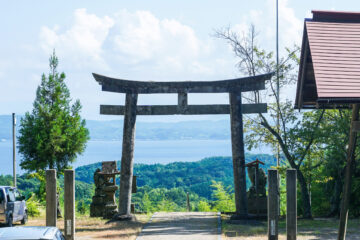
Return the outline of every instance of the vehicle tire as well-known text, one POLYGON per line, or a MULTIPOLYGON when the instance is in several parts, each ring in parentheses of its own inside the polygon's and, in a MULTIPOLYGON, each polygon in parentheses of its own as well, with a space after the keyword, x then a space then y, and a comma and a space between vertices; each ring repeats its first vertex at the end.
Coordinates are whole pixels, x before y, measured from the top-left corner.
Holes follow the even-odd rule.
POLYGON ((13 218, 11 214, 8 218, 7 225, 6 223, 7 227, 12 227, 13 225, 13 218))
POLYGON ((27 223, 28 219, 27 211, 25 211, 23 218, 21 221, 22 226, 23 225, 27 223))

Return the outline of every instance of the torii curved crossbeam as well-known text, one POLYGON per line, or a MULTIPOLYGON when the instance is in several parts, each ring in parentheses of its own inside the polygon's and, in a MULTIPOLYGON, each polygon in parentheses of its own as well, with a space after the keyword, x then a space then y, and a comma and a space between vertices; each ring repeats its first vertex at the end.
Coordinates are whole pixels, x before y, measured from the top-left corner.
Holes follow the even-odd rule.
POLYGON ((122 93, 137 93, 141 94, 160 93, 216 93, 239 92, 252 91, 265 89, 265 80, 269 80, 275 73, 271 73, 248 77, 224 80, 212 81, 173 81, 169 82, 149 81, 136 81, 113 78, 93 73, 95 79, 102 87, 102 91, 106 91, 122 93))

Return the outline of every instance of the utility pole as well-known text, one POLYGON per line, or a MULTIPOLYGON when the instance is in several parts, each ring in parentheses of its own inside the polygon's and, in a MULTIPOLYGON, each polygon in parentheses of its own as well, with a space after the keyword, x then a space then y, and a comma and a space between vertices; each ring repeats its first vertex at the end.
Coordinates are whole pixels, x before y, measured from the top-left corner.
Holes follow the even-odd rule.
POLYGON ((15 188, 17 186, 16 177, 16 130, 16 118, 15 113, 12 113, 12 121, 13 143, 13 184, 15 188))
MULTIPOLYGON (((280 135, 280 85, 279 80, 280 82, 279 75, 279 26, 278 21, 279 23, 278 16, 279 15, 278 8, 278 0, 276 0, 276 75, 277 79, 276 86, 276 92, 277 112, 277 130, 280 135)), ((279 168, 280 164, 280 145, 278 141, 277 146, 277 169, 279 168)), ((280 197, 279 195, 278 202, 278 206, 279 214, 280 216, 280 197)), ((280 175, 278 175, 278 186, 280 186, 280 175)))
MULTIPOLYGON (((278 133, 280 130, 280 105, 279 107, 280 101, 280 97, 279 70, 279 48, 278 25, 278 0, 276 2, 276 74, 277 78, 276 87, 277 92, 276 92, 277 110, 277 127, 278 133)), ((277 167, 279 167, 280 163, 280 147, 278 142, 277 147, 277 167)))

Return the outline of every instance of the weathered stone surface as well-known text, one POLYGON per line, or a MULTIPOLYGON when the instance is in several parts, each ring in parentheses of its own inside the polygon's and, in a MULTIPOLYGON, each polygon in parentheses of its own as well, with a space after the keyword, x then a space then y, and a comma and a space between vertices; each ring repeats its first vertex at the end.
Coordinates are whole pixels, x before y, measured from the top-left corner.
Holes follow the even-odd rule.
POLYGON ((56 170, 54 169, 49 169, 51 170, 46 170, 46 219, 46 226, 55 226, 56 228, 57 210, 57 201, 56 180, 56 170))
POLYGON ((266 190, 267 178, 264 170, 262 169, 258 169, 257 189, 257 192, 256 189, 256 168, 255 166, 253 167, 248 167, 248 175, 250 180, 252 184, 249 189, 248 194, 248 198, 254 198, 256 197, 256 193, 258 193, 258 196, 266 196, 266 190))
POLYGON ((269 180, 268 189, 268 239, 271 240, 278 240, 278 229, 279 207, 279 196, 278 175, 278 170, 274 170, 270 169, 272 170, 268 170, 268 182, 269 180))
MULTIPOLYGON (((124 115, 123 145, 122 150, 120 191, 119 198, 119 219, 126 219, 130 215, 130 210, 133 175, 133 162, 135 130, 136 114, 148 115, 189 114, 230 114, 231 120, 232 144, 234 176, 236 211, 236 215, 240 217, 248 217, 247 206, 245 160, 243 134, 243 127, 242 114, 247 113, 257 113, 266 112, 266 104, 255 104, 243 105, 241 99, 241 92, 254 91, 265 89, 265 80, 269 80, 275 73, 272 73, 235 79, 216 81, 194 81, 176 82, 132 81, 107 77, 93 73, 94 78, 102 86, 102 90, 111 92, 126 93, 126 99, 125 106, 109 105, 101 105, 101 114, 105 114, 124 115), (187 93, 230 93, 230 105, 207 105, 199 106, 187 104, 187 93), (178 93, 178 105, 162 106, 137 106, 137 102, 138 94, 150 94, 153 93, 178 93)), ((101 193, 95 192, 100 195, 101 193)))
POLYGON ((250 187, 248 193, 247 191, 248 205, 248 210, 249 214, 256 214, 257 216, 261 215, 262 216, 266 216, 267 214, 267 201, 266 190, 267 178, 264 170, 262 169, 257 168, 257 166, 251 166, 247 169, 248 171, 248 175, 252 185, 250 187))
POLYGON ((105 175, 100 172, 100 169, 97 169, 94 174, 94 181, 96 189, 95 190, 95 196, 93 196, 91 205, 90 206, 90 217, 103 217, 107 219, 111 218, 118 212, 117 207, 115 200, 115 193, 119 186, 113 185, 116 183, 109 181, 113 179, 113 176, 109 175, 105 175))
POLYGON ((246 191, 246 183, 245 160, 243 132, 242 106, 241 93, 237 93, 231 92, 229 95, 230 109, 231 131, 232 153, 233 164, 234 180, 235 197, 236 213, 237 216, 246 218, 248 214, 247 200, 246 191))
POLYGON ((94 78, 102 85, 102 90, 106 91, 122 93, 193 93, 224 93, 232 91, 237 92, 252 91, 265 89, 265 80, 269 80, 274 73, 265 74, 261 75, 227 80, 213 81, 190 81, 178 82, 174 81, 168 82, 140 81, 125 80, 108 77, 93 73, 94 78))
POLYGON ((74 240, 75 238, 75 174, 74 170, 72 170, 68 169, 64 171, 64 227, 64 232, 66 239, 67 240, 74 240))
POLYGON ((126 94, 125 109, 124 123, 123 136, 122 155, 121 162, 121 179, 120 183, 119 206, 119 215, 130 215, 131 205, 132 184, 133 178, 134 147, 135 139, 135 132, 136 114, 138 94, 126 94))
MULTIPOLYGON (((143 105, 137 106, 137 115, 192 115, 225 114, 230 114, 230 105, 224 104, 215 104, 213 105, 184 105, 186 106, 178 105, 165 105, 149 106, 143 105)), ((258 104, 242 104, 242 114, 267 113, 267 103, 260 103, 258 104)), ((100 105, 100 114, 105 115, 125 115, 125 106, 117 105, 100 105)))

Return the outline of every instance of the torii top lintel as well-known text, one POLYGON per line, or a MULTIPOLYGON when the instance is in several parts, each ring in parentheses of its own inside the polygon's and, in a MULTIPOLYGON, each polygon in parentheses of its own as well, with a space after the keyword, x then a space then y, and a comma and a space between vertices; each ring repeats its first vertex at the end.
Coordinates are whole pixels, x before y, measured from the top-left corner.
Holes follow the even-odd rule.
POLYGON ((239 92, 253 91, 265 89, 265 80, 269 80, 273 75, 275 73, 271 73, 248 77, 215 81, 200 81, 166 82, 144 81, 138 81, 118 79, 104 76, 94 73, 93 74, 95 79, 102 87, 102 91, 105 91, 121 93, 137 93, 141 94, 162 93, 216 93, 239 92))

